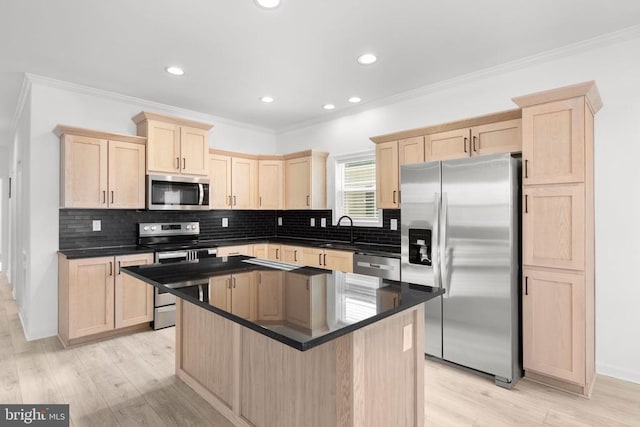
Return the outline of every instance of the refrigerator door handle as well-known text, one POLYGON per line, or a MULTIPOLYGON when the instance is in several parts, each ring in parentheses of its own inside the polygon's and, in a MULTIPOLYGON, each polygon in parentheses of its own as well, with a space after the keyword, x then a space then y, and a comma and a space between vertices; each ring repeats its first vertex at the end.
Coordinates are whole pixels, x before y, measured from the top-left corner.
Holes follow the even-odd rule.
POLYGON ((434 193, 435 213, 435 219, 433 223, 433 233, 432 240, 433 244, 432 253, 432 261, 434 280, 434 287, 442 287, 442 282, 440 264, 439 241, 441 204, 441 193, 434 193))
POLYGON ((449 285, 447 251, 447 239, 448 217, 448 206, 447 193, 443 192, 442 194, 441 209, 439 231, 439 235, 440 239, 439 244, 439 259, 441 275, 442 286, 445 291, 443 298, 448 298, 450 291, 449 285))

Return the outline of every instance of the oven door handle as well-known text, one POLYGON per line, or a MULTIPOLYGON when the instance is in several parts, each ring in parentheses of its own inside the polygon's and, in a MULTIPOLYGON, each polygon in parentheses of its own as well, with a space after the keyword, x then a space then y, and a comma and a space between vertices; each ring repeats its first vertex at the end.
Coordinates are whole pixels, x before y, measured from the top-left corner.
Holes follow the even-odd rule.
POLYGON ((181 258, 188 259, 188 251, 175 251, 171 252, 166 252, 158 253, 157 255, 159 260, 169 259, 174 258, 181 258))

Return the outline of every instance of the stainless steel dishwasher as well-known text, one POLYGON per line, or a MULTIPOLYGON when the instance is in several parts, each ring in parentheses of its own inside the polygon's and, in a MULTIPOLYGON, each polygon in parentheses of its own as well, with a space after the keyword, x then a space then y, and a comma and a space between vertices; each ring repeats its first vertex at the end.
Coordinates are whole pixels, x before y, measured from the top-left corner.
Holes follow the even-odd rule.
POLYGON ((400 259, 398 258, 379 256, 357 253, 355 253, 353 259, 353 271, 354 273, 378 277, 398 281, 400 280, 400 259))

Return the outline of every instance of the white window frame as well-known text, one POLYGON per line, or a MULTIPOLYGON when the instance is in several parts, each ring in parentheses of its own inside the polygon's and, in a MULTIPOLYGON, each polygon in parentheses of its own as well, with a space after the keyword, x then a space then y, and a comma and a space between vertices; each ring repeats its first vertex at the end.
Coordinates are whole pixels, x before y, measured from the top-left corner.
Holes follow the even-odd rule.
MULTIPOLYGON (((373 159, 375 163, 375 150, 369 150, 367 151, 337 156, 333 157, 333 168, 334 188, 332 212, 333 214, 333 225, 336 225, 339 218, 344 215, 342 199, 343 184, 342 179, 342 165, 345 163, 373 159)), ((353 219, 353 225, 359 227, 383 227, 383 214, 382 209, 378 209, 378 216, 377 220, 371 220, 353 219)), ((349 221, 343 220, 342 225, 348 225, 349 221)), ((376 194, 376 204, 377 202, 377 192, 376 194)))

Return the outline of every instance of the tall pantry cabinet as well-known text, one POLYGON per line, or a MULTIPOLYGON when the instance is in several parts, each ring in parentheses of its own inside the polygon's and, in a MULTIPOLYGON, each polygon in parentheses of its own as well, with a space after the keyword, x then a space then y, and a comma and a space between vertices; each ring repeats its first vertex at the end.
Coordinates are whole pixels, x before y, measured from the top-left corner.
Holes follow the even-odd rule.
POLYGON ((586 396, 590 395, 595 376, 595 318, 594 237, 594 114, 603 106, 594 81, 514 98, 514 102, 522 108, 523 147, 522 151, 523 191, 523 280, 522 284, 523 336, 523 365, 526 377, 566 389, 586 396))

